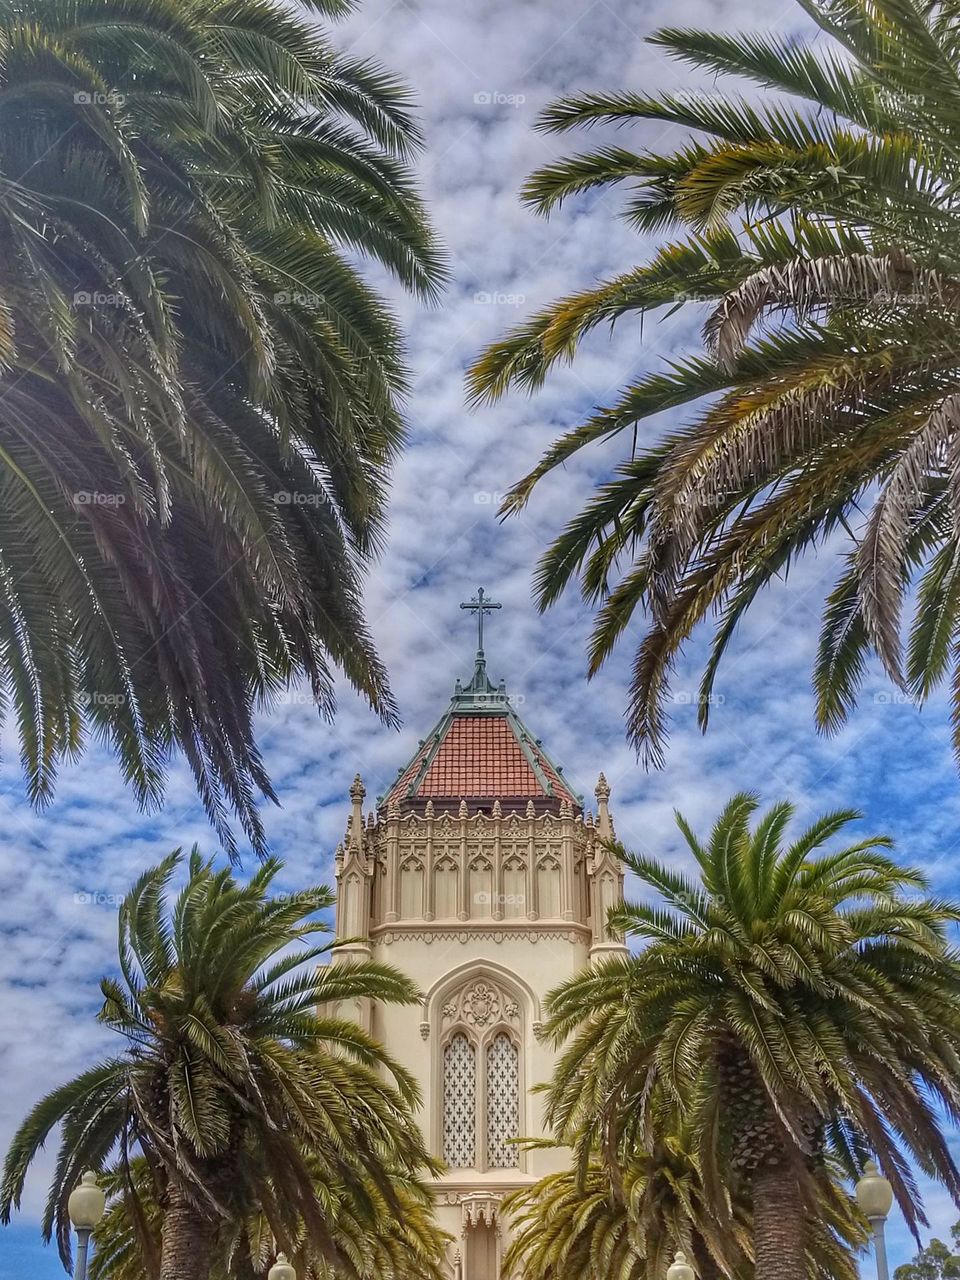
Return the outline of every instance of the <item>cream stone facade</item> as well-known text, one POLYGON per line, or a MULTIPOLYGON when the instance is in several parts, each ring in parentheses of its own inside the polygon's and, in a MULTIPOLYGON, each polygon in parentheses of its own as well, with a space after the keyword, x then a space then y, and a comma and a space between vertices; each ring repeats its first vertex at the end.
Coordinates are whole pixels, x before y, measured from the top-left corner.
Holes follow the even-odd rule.
POLYGON ((341 938, 360 938, 338 953, 388 962, 409 975, 424 993, 421 1008, 359 1007, 355 1014, 419 1080, 424 1100, 420 1121, 428 1146, 447 1166, 435 1185, 440 1224, 456 1239, 448 1254, 452 1280, 495 1280, 507 1238, 500 1207, 503 1195, 561 1166, 559 1152, 522 1150, 508 1139, 543 1135, 540 1098, 529 1090, 550 1076, 555 1053, 540 1037, 546 993, 598 955, 624 952, 623 944, 606 930, 606 914, 622 895, 622 865, 602 844, 613 836, 608 787, 602 775, 596 787, 597 819, 585 809, 511 707, 505 688, 489 684, 481 647, 470 685, 457 687, 450 707, 386 796, 365 815, 365 791, 359 776, 351 789, 352 808, 344 844, 337 850, 337 932, 341 938))

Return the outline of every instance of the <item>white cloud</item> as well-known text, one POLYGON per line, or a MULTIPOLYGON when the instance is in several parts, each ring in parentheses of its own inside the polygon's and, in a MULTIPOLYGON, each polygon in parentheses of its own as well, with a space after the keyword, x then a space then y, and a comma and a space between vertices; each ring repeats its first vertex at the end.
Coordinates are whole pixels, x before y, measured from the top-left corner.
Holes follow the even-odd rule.
MULTIPOLYGON (((332 875, 332 852, 345 824, 349 781, 360 771, 372 803, 445 707, 455 678, 470 671, 472 628, 457 606, 482 582, 507 607, 491 622, 487 647, 491 672, 524 698, 522 713, 588 798, 601 767, 611 782, 617 830, 628 844, 669 857, 680 852, 671 812, 676 805, 703 828, 733 790, 756 787, 767 800, 790 794, 804 819, 838 804, 861 806, 870 828, 894 832, 904 857, 931 867, 939 889, 954 889, 960 800, 942 706, 923 712, 872 698, 888 687, 877 673, 852 724, 834 740, 816 738, 808 683, 819 602, 837 566, 829 554, 801 564, 754 608, 721 671, 710 734, 699 737, 693 705, 677 702, 667 768, 660 774, 641 773, 623 738, 622 712, 629 675, 629 644, 590 686, 583 679, 589 619, 572 595, 541 619, 528 602, 533 564, 591 482, 618 457, 619 443, 578 460, 544 485, 522 518, 498 523, 495 500, 533 463, 559 428, 613 394, 623 380, 696 343, 696 323, 685 318, 594 335, 573 369, 559 369, 541 395, 468 412, 463 401, 463 370, 484 344, 544 302, 624 269, 648 252, 621 219, 615 193, 566 208, 546 223, 521 205, 516 192, 530 170, 570 148, 570 139, 547 139, 530 128, 540 106, 559 93, 599 88, 654 91, 688 85, 685 71, 642 43, 642 35, 663 24, 754 27, 757 8, 741 2, 526 3, 378 0, 365 4, 347 30, 355 53, 378 58, 408 78, 420 96, 429 147, 421 167, 424 189, 451 255, 455 279, 441 309, 396 299, 410 334, 415 383, 410 407, 411 441, 394 479, 389 550, 368 581, 369 612, 405 721, 400 735, 387 730, 347 691, 334 726, 325 725, 308 706, 291 700, 263 722, 264 750, 282 805, 265 817, 290 885, 332 875)), ((0 774, 2 970, 0 1143, 35 1099, 110 1048, 112 1038, 94 1023, 98 977, 113 964, 115 913, 107 899, 125 890, 140 868, 175 845, 214 847, 182 763, 173 768, 165 810, 146 819, 138 813, 112 762, 98 749, 63 774, 55 804, 38 816, 25 803, 9 725, 0 774)), ((697 689, 699 640, 677 673, 677 691, 697 689)), ((24 1214, 36 1222, 45 1186, 42 1171, 30 1179, 24 1214)), ((659 125, 616 138, 635 147, 666 142, 659 125)), ((954 1210, 937 1192, 929 1200, 935 1227, 944 1233, 954 1210)), ((793 4, 763 13, 765 24, 800 25, 793 4)), ((892 1261, 904 1261, 910 1245, 894 1226, 892 1261)), ((54 1258, 37 1261, 36 1276, 59 1274, 54 1258)))

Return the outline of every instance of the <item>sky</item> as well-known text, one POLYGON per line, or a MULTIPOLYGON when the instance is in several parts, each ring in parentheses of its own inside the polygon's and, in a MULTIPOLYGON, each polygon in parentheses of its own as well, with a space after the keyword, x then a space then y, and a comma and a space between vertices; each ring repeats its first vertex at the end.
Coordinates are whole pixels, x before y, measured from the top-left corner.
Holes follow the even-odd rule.
MULTIPOLYGON (((347 821, 349 783, 359 771, 372 803, 446 706, 456 678, 472 673, 473 623, 458 606, 481 585, 504 606, 486 626, 489 674, 504 678, 521 714, 590 803, 598 772, 606 772, 618 834, 631 848, 684 864, 672 813, 676 807, 703 830, 734 791, 756 789, 765 801, 792 798, 801 823, 830 808, 853 806, 866 815, 857 831, 890 833, 903 860, 924 867, 938 892, 960 892, 956 870, 960 793, 942 698, 919 711, 898 697, 878 670, 867 678, 858 712, 838 737, 821 739, 813 727, 810 675, 822 597, 840 570, 836 547, 803 562, 753 607, 722 668, 708 735, 699 735, 694 704, 702 642, 692 645, 674 681, 673 733, 664 770, 644 773, 624 739, 622 719, 636 624, 605 671, 588 684, 583 673, 590 618, 573 593, 542 618, 530 603, 534 563, 570 513, 627 447, 621 440, 576 460, 540 486, 523 517, 497 521, 499 497, 526 471, 556 433, 611 397, 624 380, 698 345, 699 315, 594 333, 573 368, 558 370, 540 394, 470 411, 463 400, 463 371, 485 344, 550 299, 630 267, 652 251, 622 221, 617 192, 572 203, 546 222, 523 207, 516 193, 529 172, 571 146, 533 131, 537 111, 555 96, 594 89, 649 91, 693 88, 692 76, 643 41, 662 25, 802 30, 803 17, 794 3, 604 0, 367 1, 339 32, 340 45, 389 65, 415 88, 427 141, 419 178, 449 255, 453 280, 440 307, 429 309, 393 293, 408 334, 414 383, 409 406, 410 441, 395 474, 388 548, 367 581, 368 615, 404 719, 402 731, 388 730, 345 688, 334 725, 325 724, 296 689, 261 722, 262 746, 282 806, 265 814, 272 848, 285 859, 284 888, 332 878, 333 851, 347 821)), ((158 815, 141 815, 108 754, 95 748, 62 775, 54 804, 37 814, 25 800, 14 735, 8 725, 0 745, 0 1147, 38 1097, 120 1046, 95 1021, 99 977, 114 965, 116 906, 140 871, 178 845, 217 851, 182 762, 173 762, 166 805, 158 815)), ((50 1152, 34 1167, 17 1222, 0 1232, 0 1280, 50 1280, 63 1274, 54 1250, 40 1245, 38 1222, 52 1160, 50 1152)), ((939 1187, 923 1184, 931 1231, 944 1235, 957 1214, 939 1187)), ((620 136, 625 146, 669 147, 683 135, 650 124, 620 136)), ((907 1260, 914 1248, 895 1210, 887 1230, 892 1266, 907 1260)))

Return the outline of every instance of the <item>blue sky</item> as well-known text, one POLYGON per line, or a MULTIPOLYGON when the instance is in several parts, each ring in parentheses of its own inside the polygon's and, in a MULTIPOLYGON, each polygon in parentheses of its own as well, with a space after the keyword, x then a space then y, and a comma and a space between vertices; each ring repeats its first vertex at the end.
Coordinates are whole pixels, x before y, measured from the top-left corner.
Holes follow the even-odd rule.
MULTIPOLYGON (((291 886, 332 876, 332 853, 345 825, 349 781, 359 770, 371 798, 384 789, 445 705, 457 676, 470 674, 473 630, 458 606, 481 582, 505 607, 489 624, 487 651, 491 676, 505 678, 523 716, 588 797, 602 768, 611 783, 617 830, 628 846, 683 861, 671 814, 676 806, 702 828, 733 790, 755 788, 768 801, 789 795, 804 821, 831 807, 855 805, 867 815, 862 828, 893 834, 900 858, 925 867, 939 892, 955 892, 960 796, 942 699, 920 711, 897 700, 879 671, 870 673, 857 715, 839 736, 825 741, 814 733, 809 680, 821 600, 839 570, 835 547, 800 565, 757 605, 729 652, 708 737, 697 732, 693 705, 701 644, 693 645, 675 680, 673 732, 666 769, 650 775, 639 769, 621 731, 631 640, 591 685, 583 679, 588 617, 572 596, 542 619, 528 603, 534 561, 585 490, 619 456, 620 442, 581 459, 543 485, 522 518, 497 523, 499 499, 557 432, 595 403, 606 403, 622 380, 698 344, 695 315, 594 335, 573 370, 559 370, 542 394, 469 413, 463 405, 463 370, 484 343, 551 298, 631 265, 650 251, 619 219, 615 195, 575 203, 546 223, 523 209, 516 194, 525 175, 562 149, 530 128, 540 106, 558 94, 598 88, 651 90, 691 87, 689 76, 643 43, 642 37, 662 24, 754 27, 758 8, 746 3, 487 0, 480 6, 441 0, 369 0, 343 30, 341 42, 400 71, 416 89, 428 135, 421 180, 450 253, 454 280, 442 308, 429 311, 397 299, 409 331, 415 387, 410 404, 411 442, 396 474, 389 548, 369 578, 367 608, 405 720, 401 734, 386 730, 345 690, 335 725, 324 725, 297 690, 262 723, 262 744, 283 807, 267 813, 267 830, 291 886)), ((115 956, 115 905, 141 868, 178 844, 216 850, 182 765, 173 765, 166 808, 148 818, 138 813, 110 758, 95 748, 62 776, 55 804, 39 815, 24 802, 15 737, 5 728, 0 765, 0 1081, 0 1144, 38 1097, 115 1047, 95 1022, 98 980, 115 956)), ((0 1279, 51 1280, 62 1273, 54 1251, 40 1247, 38 1223, 51 1157, 35 1168, 17 1225, 0 1232, 0 1279)), ((932 1229, 944 1234, 957 1214, 937 1187, 926 1187, 932 1229)), ((782 30, 800 25, 799 10, 791 4, 765 6, 761 21, 782 30)), ((621 138, 626 146, 668 145, 680 136, 653 126, 621 138)), ((889 1226, 893 1265, 910 1256, 911 1243, 895 1215, 889 1226)))

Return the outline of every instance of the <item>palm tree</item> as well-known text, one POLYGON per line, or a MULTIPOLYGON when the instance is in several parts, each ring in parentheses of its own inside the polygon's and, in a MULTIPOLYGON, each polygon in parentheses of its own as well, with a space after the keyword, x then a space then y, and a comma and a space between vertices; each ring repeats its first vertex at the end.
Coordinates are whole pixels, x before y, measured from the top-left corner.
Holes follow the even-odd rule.
POLYGON ((628 903, 611 915, 611 925, 648 943, 639 954, 597 965, 550 994, 548 1032, 558 1044, 575 1037, 560 1059, 549 1093, 548 1116, 559 1141, 579 1141, 605 1153, 649 1149, 650 1136, 668 1133, 675 1113, 689 1134, 705 1192, 718 1205, 725 1177, 743 1178, 749 1189, 756 1280, 802 1280, 824 1160, 835 1158, 854 1176, 869 1151, 875 1152, 911 1228, 923 1220, 907 1156, 960 1200, 960 1176, 945 1140, 942 1117, 960 1119, 960 955, 945 939, 947 927, 960 918, 960 905, 927 896, 923 874, 897 865, 883 852, 890 840, 874 836, 830 852, 821 847, 858 815, 848 811, 825 814, 787 846, 781 843, 793 806, 779 802, 750 827, 757 800, 740 794, 726 804, 705 844, 679 815, 676 819, 699 873, 695 881, 651 858, 623 853, 628 868, 663 901, 628 903))
MULTIPOLYGON (((750 1216, 742 1183, 728 1177, 723 1181, 721 1211, 706 1197, 695 1159, 684 1140, 672 1133, 657 1141, 654 1155, 631 1153, 612 1174, 595 1152, 584 1169, 568 1169, 547 1176, 505 1198, 504 1211, 512 1219, 513 1235, 504 1259, 504 1273, 523 1275, 526 1280, 662 1280, 678 1247, 692 1259, 700 1280, 714 1280, 721 1276, 741 1279, 752 1274, 750 1216), (732 1182, 737 1194, 730 1196, 732 1182)), ((806 1274, 810 1280, 857 1280, 856 1250, 868 1237, 852 1200, 831 1176, 818 1181, 818 1204, 806 1250, 806 1274)))
MULTIPOLYGON (((428 1188, 400 1171, 393 1185, 394 1202, 388 1204, 372 1182, 365 1184, 365 1198, 331 1184, 317 1187, 327 1215, 335 1252, 317 1254, 306 1239, 302 1241, 298 1272, 303 1280, 333 1280, 334 1276, 359 1280, 442 1280, 441 1261, 448 1238, 436 1225, 428 1188)), ((101 1181, 109 1196, 107 1212, 94 1234, 96 1248, 89 1270, 90 1280, 152 1280, 151 1259, 158 1257, 163 1216, 145 1159, 137 1156, 126 1169, 117 1168, 101 1181), (128 1188, 132 1181, 136 1195, 137 1222, 128 1188), (145 1235, 150 1247, 142 1247, 145 1235)), ((217 1237, 210 1280, 251 1280, 265 1275, 275 1257, 273 1236, 261 1210, 223 1225, 217 1237)))
MULTIPOLYGON (((393 969, 376 963, 316 965, 334 944, 311 941, 328 927, 314 916, 333 902, 325 885, 271 898, 267 892, 281 865, 268 859, 246 885, 192 853, 186 884, 167 913, 165 891, 182 858, 177 851, 141 877, 125 900, 119 916, 119 966, 122 979, 103 978, 100 1020, 127 1040, 127 1050, 92 1067, 36 1104, 11 1142, 0 1192, 0 1220, 7 1221, 20 1199, 28 1167, 55 1125, 61 1124, 60 1147, 42 1226, 46 1240, 55 1232, 65 1266, 70 1254, 67 1199, 83 1168, 99 1168, 115 1153, 123 1170, 137 1153, 145 1158, 163 1215, 158 1280, 205 1277, 231 1225, 261 1213, 277 1246, 292 1256, 338 1259, 346 1232, 334 1226, 335 1206, 355 1202, 357 1219, 373 1215, 377 1196, 396 1211, 401 1203, 396 1180, 408 1178, 412 1195, 421 1171, 434 1169, 410 1113, 419 1098, 416 1082, 357 1023, 326 1012, 359 998, 408 1003, 418 998, 414 985, 393 969)), ((129 1177, 126 1196, 145 1260, 150 1258, 151 1232, 144 1226, 135 1179, 129 1177)))
POLYGON ((960 612, 960 498, 956 480, 960 415, 957 350, 960 100, 960 22, 955 5, 917 0, 799 0, 822 37, 816 45, 786 37, 664 30, 651 39, 669 55, 713 75, 734 74, 803 102, 749 102, 737 94, 593 94, 555 103, 540 119, 544 130, 648 120, 671 122, 699 135, 668 155, 607 146, 552 164, 529 179, 524 198, 543 214, 582 192, 624 181, 633 185, 625 216, 642 233, 683 229, 647 263, 555 303, 489 349, 471 372, 474 395, 495 398, 512 385, 535 390, 557 361, 572 359, 581 339, 597 325, 664 308, 707 305, 704 351, 638 378, 558 440, 507 497, 505 511, 521 509, 538 481, 592 442, 630 431, 633 447, 540 560, 537 582, 540 605, 546 608, 575 577, 598 613, 590 651, 590 672, 600 668, 640 606, 650 622, 635 659, 629 709, 630 737, 656 763, 662 758, 670 668, 686 640, 709 613, 720 613, 698 700, 701 726, 706 728, 716 670, 740 619, 766 583, 785 574, 794 558, 832 536, 847 551, 842 571, 826 603, 814 679, 819 727, 834 730, 855 703, 869 650, 877 652, 891 678, 921 702, 953 668, 955 746, 960 756, 960 674, 955 643, 960 612), (687 421, 636 446, 641 425, 661 412, 688 409, 687 421), (905 654, 900 633, 905 594, 913 611, 905 654))
MULTIPOLYGON (((265 846, 256 793, 273 796, 253 732, 255 711, 300 677, 325 715, 333 712, 333 675, 339 669, 387 720, 395 716, 386 680, 365 626, 361 596, 363 570, 382 542, 388 475, 404 434, 398 405, 407 384, 398 326, 354 262, 367 257, 418 296, 431 298, 443 273, 408 166, 421 141, 405 90, 379 67, 339 54, 311 18, 275 0, 29 0, 0 4, 0 637, 1 689, 18 722, 29 794, 39 804, 52 796, 58 763, 77 754, 91 732, 110 744, 142 804, 160 800, 170 750, 182 749, 224 846, 235 854, 230 808, 260 853, 265 846)), ((348 11, 351 0, 317 0, 307 7, 328 18, 348 11)))
POLYGON ((510 1217, 513 1234, 504 1259, 504 1272, 538 1280, 662 1280, 676 1249, 682 1247, 694 1261, 700 1280, 720 1274, 711 1251, 704 1246, 700 1225, 716 1240, 727 1234, 720 1247, 738 1262, 741 1275, 746 1257, 747 1231, 740 1220, 725 1234, 710 1213, 692 1223, 689 1215, 698 1193, 686 1185, 690 1171, 684 1170, 675 1184, 668 1173, 663 1178, 649 1220, 637 1225, 626 1206, 646 1193, 647 1171, 644 1160, 628 1159, 614 1181, 599 1159, 593 1159, 585 1170, 569 1169, 553 1173, 510 1195, 504 1202, 504 1213, 510 1217))

